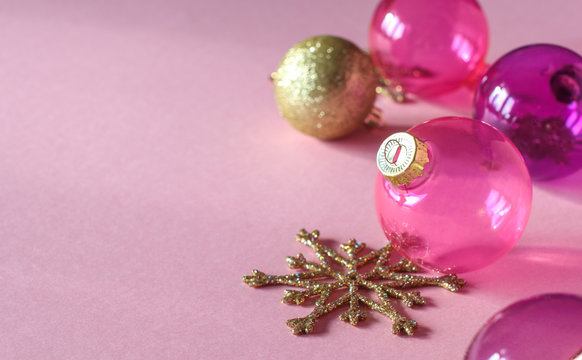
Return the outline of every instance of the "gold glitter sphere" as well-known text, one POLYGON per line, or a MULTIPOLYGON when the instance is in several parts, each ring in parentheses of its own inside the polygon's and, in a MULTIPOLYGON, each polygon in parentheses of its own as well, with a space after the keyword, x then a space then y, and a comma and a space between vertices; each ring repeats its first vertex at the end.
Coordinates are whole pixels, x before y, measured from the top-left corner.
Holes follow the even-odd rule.
POLYGON ((283 58, 276 72, 272 74, 275 90, 275 97, 280 111, 285 119, 296 129, 306 134, 322 139, 335 139, 349 134, 361 126, 372 109, 375 100, 378 81, 371 58, 348 40, 332 36, 317 36, 305 40, 292 47, 283 58))

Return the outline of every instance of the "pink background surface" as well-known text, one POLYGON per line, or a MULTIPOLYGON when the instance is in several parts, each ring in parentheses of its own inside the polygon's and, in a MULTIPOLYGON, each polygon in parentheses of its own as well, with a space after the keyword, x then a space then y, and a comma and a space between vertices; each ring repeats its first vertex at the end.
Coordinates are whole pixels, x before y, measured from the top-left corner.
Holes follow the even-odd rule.
MULTIPOLYGON (((535 185, 533 210, 527 230, 515 249, 501 261, 483 270, 463 275, 470 285, 459 295, 439 289, 424 289, 429 305, 404 311, 422 325, 417 338, 394 337, 390 321, 374 313, 358 328, 337 320, 340 310, 318 323, 314 336, 292 336, 284 320, 309 313, 310 307, 281 305, 282 287, 252 289, 240 282, 254 267, 273 274, 288 273, 285 256, 311 252, 293 240, 298 228, 321 229, 322 237, 340 242, 352 236, 376 249, 385 243, 373 206, 374 156, 378 144, 391 131, 405 129, 418 122, 441 115, 471 114, 467 106, 451 100, 464 98, 462 93, 438 104, 382 105, 391 127, 332 142, 321 142, 293 131, 278 114, 268 76, 290 45, 312 35, 326 33, 347 37, 365 48, 368 22, 377 1, 137 1, 0 1, 0 334, 0 359, 197 359, 352 358, 459 359, 483 322, 503 307, 525 296, 558 291, 582 294, 582 220, 582 171, 564 179, 535 185)), ((491 31, 490 61, 518 45, 534 42, 554 42, 582 52, 579 24, 582 2, 517 1, 484 0, 491 31)))

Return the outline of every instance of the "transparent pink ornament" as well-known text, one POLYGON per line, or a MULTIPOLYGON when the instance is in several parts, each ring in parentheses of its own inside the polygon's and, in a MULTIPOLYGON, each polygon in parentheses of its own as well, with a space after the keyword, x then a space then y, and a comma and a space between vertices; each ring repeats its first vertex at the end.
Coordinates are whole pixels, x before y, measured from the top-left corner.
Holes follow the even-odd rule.
POLYGON ((375 185, 375 200, 377 215, 386 236, 399 253, 422 267, 444 273, 462 273, 482 268, 496 261, 513 247, 523 233, 530 214, 532 198, 532 186, 530 177, 521 155, 511 141, 495 128, 477 120, 459 117, 444 117, 427 121, 411 128, 408 133, 425 142, 428 148, 429 161, 425 166, 422 176, 417 178, 408 186, 403 185, 395 186, 379 172, 375 185))
POLYGON ((371 57, 383 77, 403 86, 405 91, 421 96, 428 96, 447 92, 467 83, 471 84, 480 77, 489 42, 487 21, 481 8, 475 0, 385 0, 380 2, 372 18, 369 33, 369 44, 371 57))
POLYGON ((543 359, 582 359, 582 297, 568 294, 548 294, 530 298, 513 304, 494 315, 479 332, 474 339, 466 355, 465 360, 488 360, 493 359, 520 360, 543 359))
POLYGON ((474 103, 475 118, 482 120, 496 127, 510 138, 521 151, 533 179, 541 180, 566 176, 582 168, 582 57, 569 49, 560 46, 548 44, 534 44, 515 49, 497 60, 484 75, 476 91, 474 103))

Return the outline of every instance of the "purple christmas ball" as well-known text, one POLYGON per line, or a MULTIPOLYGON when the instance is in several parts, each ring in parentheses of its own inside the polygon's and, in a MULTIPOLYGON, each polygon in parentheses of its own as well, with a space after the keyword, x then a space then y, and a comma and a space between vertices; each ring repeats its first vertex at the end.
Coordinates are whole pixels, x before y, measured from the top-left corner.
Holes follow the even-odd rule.
POLYGON ((515 144, 522 154, 533 180, 540 180, 565 176, 574 172, 582 167, 582 57, 576 53, 561 46, 546 44, 535 44, 516 49, 503 56, 492 65, 483 77, 476 91, 474 103, 474 114, 476 119, 482 120, 496 127, 508 136, 515 144))
POLYGON ((476 335, 466 354, 465 360, 482 360, 561 359, 577 359, 582 358, 582 297, 569 294, 547 294, 516 302, 493 316, 476 335))

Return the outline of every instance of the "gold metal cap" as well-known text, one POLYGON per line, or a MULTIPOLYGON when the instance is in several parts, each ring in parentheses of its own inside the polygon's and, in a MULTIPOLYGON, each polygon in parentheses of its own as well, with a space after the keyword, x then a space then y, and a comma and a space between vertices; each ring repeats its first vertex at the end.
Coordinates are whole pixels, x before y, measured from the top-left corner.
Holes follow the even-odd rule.
POLYGON ((429 161, 427 145, 424 142, 410 134, 405 132, 398 132, 386 138, 378 150, 377 157, 377 167, 387 180, 396 186, 401 185, 410 185, 415 178, 422 176, 425 164, 429 161))

